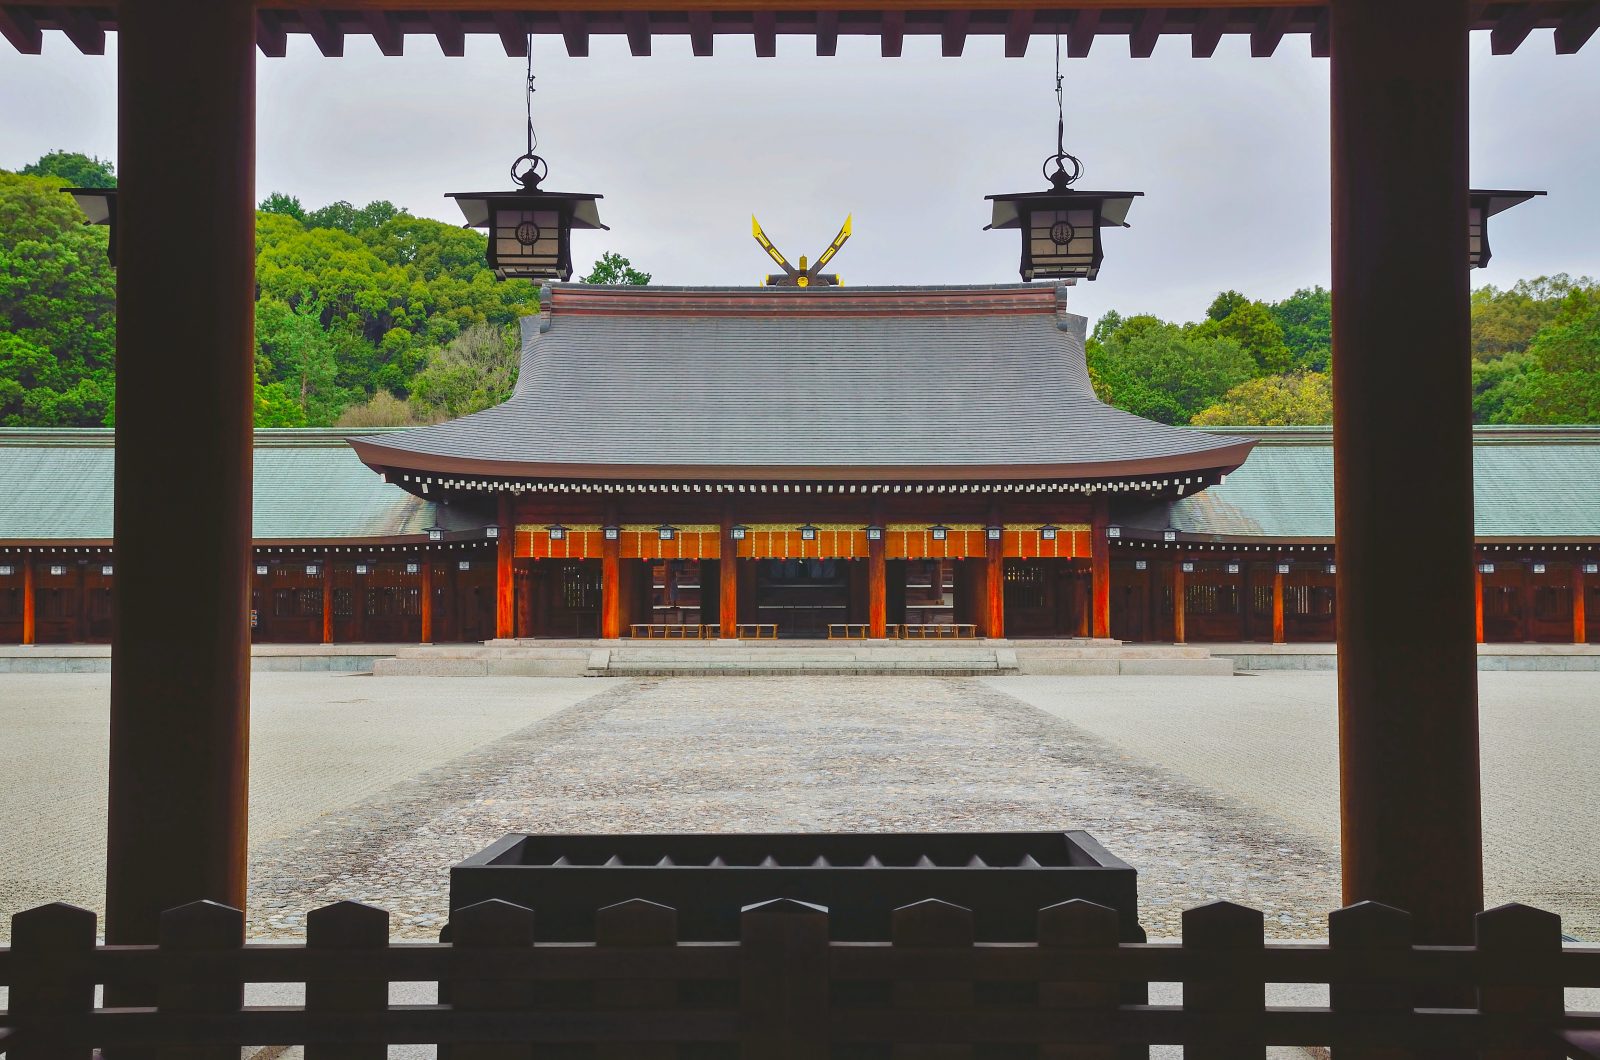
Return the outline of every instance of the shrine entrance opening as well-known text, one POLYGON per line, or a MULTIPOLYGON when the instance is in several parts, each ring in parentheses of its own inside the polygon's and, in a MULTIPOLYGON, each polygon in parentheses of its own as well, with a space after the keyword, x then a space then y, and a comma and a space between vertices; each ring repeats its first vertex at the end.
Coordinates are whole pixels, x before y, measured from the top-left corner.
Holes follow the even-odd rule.
POLYGON ((830 624, 865 622, 867 561, 829 558, 788 558, 755 561, 756 622, 776 625, 779 638, 826 638, 830 624))

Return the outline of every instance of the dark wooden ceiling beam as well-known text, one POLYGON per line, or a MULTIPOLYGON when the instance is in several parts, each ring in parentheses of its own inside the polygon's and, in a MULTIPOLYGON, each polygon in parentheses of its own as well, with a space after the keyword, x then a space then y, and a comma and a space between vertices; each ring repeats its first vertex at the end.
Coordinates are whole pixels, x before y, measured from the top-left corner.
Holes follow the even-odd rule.
POLYGON ((1133 29, 1129 36, 1131 56, 1135 58, 1150 58, 1166 23, 1166 10, 1161 8, 1150 8, 1140 13, 1135 20, 1133 29))
POLYGON ((4 36, 20 54, 40 54, 42 50, 43 32, 35 20, 25 11, 19 8, 0 6, 0 35, 4 36))
POLYGON ((404 34, 398 19, 393 13, 382 11, 366 11, 363 17, 368 31, 382 54, 386 56, 395 57, 402 55, 404 51, 404 34))
POLYGON ((444 56, 451 57, 463 57, 465 49, 465 28, 460 17, 453 12, 437 11, 429 12, 429 21, 434 35, 444 56))
POLYGON ((528 53, 528 29, 523 16, 517 12, 502 11, 493 13, 494 30, 501 42, 503 50, 508 57, 525 58, 528 53))
POLYGON ((68 8, 60 11, 56 18, 62 31, 80 52, 87 55, 104 55, 106 46, 106 31, 100 24, 98 17, 90 11, 76 8, 68 8))
POLYGON ((257 47, 264 56, 280 59, 286 55, 287 43, 287 33, 284 29, 278 12, 262 8, 257 14, 257 47))
POLYGON ((954 9, 945 12, 941 29, 941 56, 948 58, 961 56, 964 50, 970 22, 970 13, 964 9, 954 9))
POLYGON ((648 12, 626 12, 624 16, 625 33, 629 46, 630 54, 636 57, 646 57, 652 54, 650 18, 648 12))
POLYGON ((1514 53, 1526 39, 1538 22, 1540 13, 1537 7, 1530 5, 1508 8, 1496 22, 1490 33, 1492 54, 1503 55, 1514 53))
POLYGON ((1251 34, 1251 53, 1253 57, 1263 58, 1273 56, 1281 43, 1289 27, 1295 10, 1288 8, 1274 8, 1259 14, 1256 27, 1251 34))
POLYGON ((753 33, 756 55, 761 58, 771 58, 776 56, 776 12, 770 9, 758 9, 753 14, 753 33))
POLYGON ((344 31, 333 18, 320 9, 305 8, 300 13, 302 24, 323 56, 333 58, 342 57, 344 53, 344 31))
POLYGON ((1556 27, 1554 36, 1555 50, 1558 54, 1575 54, 1600 30, 1600 0, 1577 6, 1556 27))
POLYGON ((902 55, 905 30, 905 14, 903 10, 896 9, 883 11, 880 26, 880 52, 883 57, 898 57, 902 55))
POLYGON ((1029 40, 1032 34, 1035 17, 1034 10, 1029 8, 1019 8, 1011 11, 1008 16, 1004 39, 1004 55, 1009 58, 1021 58, 1025 56, 1029 40))
POLYGON ((713 54, 714 44, 714 26, 711 13, 707 11, 690 11, 689 16, 690 35, 692 54, 698 57, 708 57, 713 54))
POLYGON ((1067 53, 1069 58, 1087 58, 1100 27, 1100 11, 1092 9, 1083 9, 1074 14, 1067 32, 1067 53))
POLYGON ((1191 33, 1191 53, 1194 58, 1208 59, 1213 57, 1227 26, 1227 22, 1229 13, 1227 9, 1208 9, 1201 14, 1191 33))
POLYGON ((835 56, 837 52, 839 29, 839 16, 836 10, 818 11, 816 19, 816 55, 821 56, 835 56))
POLYGON ((1318 14, 1316 22, 1311 32, 1310 49, 1313 57, 1326 58, 1331 55, 1331 23, 1329 9, 1323 8, 1318 14))
POLYGON ((569 57, 587 57, 590 53, 590 33, 587 21, 579 11, 562 11, 558 17, 561 34, 569 57))

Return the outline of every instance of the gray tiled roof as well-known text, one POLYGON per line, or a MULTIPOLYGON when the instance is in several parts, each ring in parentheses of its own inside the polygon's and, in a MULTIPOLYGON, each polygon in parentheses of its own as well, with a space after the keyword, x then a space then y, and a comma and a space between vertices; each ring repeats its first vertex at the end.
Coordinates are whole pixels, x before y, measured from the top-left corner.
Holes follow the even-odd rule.
POLYGON ((555 289, 547 329, 527 320, 519 381, 514 396, 501 406, 446 423, 352 443, 371 466, 471 474, 660 477, 687 472, 727 477, 754 472, 921 476, 1002 473, 1009 477, 1102 477, 1233 467, 1248 453, 1249 441, 1160 425, 1103 405, 1092 393, 1084 358, 1085 318, 1061 314, 1049 288, 831 288, 801 293, 771 289, 630 289, 601 296, 567 287, 555 289), (960 312, 928 311, 958 301, 960 312), (985 297, 1013 300, 989 307, 985 297))
MULTIPOLYGON (((437 506, 387 484, 365 467, 345 443, 350 431, 257 430, 254 463, 254 537, 258 542, 355 540, 423 535, 425 528, 436 521, 452 530, 482 524, 482 520, 437 506)), ((105 541, 112 537, 114 440, 111 430, 0 430, 0 542, 105 541)))
MULTIPOLYGON (((1330 428, 1283 428, 1213 429, 1213 433, 1247 433, 1262 440, 1246 463, 1222 482, 1197 495, 1169 503, 1128 507, 1115 513, 1127 525, 1155 531, 1170 525, 1190 535, 1275 540, 1330 540, 1334 534, 1333 458, 1330 428)), ((1480 540, 1600 540, 1600 426, 1478 427, 1474 432, 1476 535, 1480 540)))

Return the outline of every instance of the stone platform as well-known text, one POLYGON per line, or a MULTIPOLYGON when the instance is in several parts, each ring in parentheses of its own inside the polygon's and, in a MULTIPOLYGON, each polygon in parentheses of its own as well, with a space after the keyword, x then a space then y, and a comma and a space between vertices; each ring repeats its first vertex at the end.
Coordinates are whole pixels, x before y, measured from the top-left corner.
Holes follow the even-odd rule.
POLYGON ((1025 674, 1105 676, 1133 675, 1229 676, 1234 672, 1230 660, 1214 658, 1204 648, 1163 645, 1134 645, 1108 640, 998 640, 926 641, 814 640, 768 641, 740 640, 675 641, 622 639, 618 640, 503 640, 471 645, 412 646, 374 664, 378 676, 582 676, 639 677, 767 676, 788 674, 967 677, 1025 674))
MULTIPOLYGON (((1600 672, 1600 645, 1551 643, 1488 643, 1477 645, 1478 667, 1479 671, 1600 672)), ((1205 646, 1213 656, 1232 660, 1237 671, 1246 672, 1285 670, 1337 670, 1336 644, 1328 643, 1297 643, 1276 645, 1263 643, 1210 643, 1205 646)))

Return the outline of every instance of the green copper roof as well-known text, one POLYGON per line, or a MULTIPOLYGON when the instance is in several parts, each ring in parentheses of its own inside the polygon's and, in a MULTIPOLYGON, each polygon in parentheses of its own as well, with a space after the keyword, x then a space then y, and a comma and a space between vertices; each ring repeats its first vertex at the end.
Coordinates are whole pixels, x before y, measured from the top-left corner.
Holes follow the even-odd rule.
MULTIPOLYGON (((450 530, 484 525, 481 514, 441 508, 386 483, 362 464, 344 440, 351 435, 382 432, 339 430, 257 430, 254 467, 254 538, 261 543, 412 537, 423 540, 425 528, 436 521, 450 530)), ((0 429, 0 542, 109 541, 113 535, 113 432, 109 430, 32 430, 0 429)))
MULTIPOLYGON (((1206 492, 1171 503, 1133 507, 1115 513, 1126 525, 1153 530, 1173 526, 1189 535, 1277 540, 1330 540, 1334 534, 1332 434, 1330 428, 1207 428, 1210 434, 1247 434, 1262 440, 1243 466, 1206 492)), ((1476 535, 1480 540, 1600 540, 1600 426, 1543 426, 1539 427, 1477 427, 1474 432, 1476 535)))

